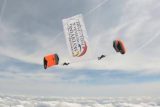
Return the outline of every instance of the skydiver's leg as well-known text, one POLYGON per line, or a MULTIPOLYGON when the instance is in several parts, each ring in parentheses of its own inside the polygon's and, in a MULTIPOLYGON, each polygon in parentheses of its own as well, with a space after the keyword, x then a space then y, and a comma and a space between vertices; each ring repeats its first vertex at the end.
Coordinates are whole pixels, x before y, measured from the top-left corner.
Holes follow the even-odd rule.
POLYGON ((100 57, 98 57, 98 60, 100 60, 100 57))

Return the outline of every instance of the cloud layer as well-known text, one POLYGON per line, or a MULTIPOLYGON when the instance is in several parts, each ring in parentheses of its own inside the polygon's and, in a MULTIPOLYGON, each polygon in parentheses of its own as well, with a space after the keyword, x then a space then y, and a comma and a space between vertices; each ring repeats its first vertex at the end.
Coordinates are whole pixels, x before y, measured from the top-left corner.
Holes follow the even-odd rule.
POLYGON ((105 97, 101 98, 96 97, 92 98, 83 98, 85 97, 77 98, 73 98, 75 97, 70 98, 66 98, 52 97, 48 98, 44 97, 35 97, 17 96, 0 96, 0 107, 36 107, 159 107, 160 105, 160 98, 144 97, 127 97, 129 98, 121 97, 116 98, 108 97, 109 98, 105 97))

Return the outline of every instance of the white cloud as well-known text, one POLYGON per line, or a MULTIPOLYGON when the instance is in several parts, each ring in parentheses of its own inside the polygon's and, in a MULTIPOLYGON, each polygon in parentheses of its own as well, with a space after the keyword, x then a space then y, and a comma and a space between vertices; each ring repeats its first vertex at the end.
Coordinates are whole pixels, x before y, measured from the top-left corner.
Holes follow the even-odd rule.
POLYGON ((52 97, 49 98, 45 97, 33 97, 15 96, 1 96, 1 103, 0 107, 20 107, 159 107, 159 98, 145 97, 131 97, 127 98, 123 97, 117 97, 113 98, 111 97, 97 98, 99 97, 90 98, 84 97, 80 98, 76 97, 77 98, 71 97, 73 98, 68 97, 64 98, 52 97), (15 102, 16 101, 18 102, 15 102))

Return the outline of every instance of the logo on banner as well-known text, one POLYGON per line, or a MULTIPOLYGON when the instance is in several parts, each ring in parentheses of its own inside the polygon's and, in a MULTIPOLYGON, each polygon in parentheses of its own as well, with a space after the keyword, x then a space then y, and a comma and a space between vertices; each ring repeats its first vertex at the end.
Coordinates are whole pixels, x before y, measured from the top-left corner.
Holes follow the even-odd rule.
POLYGON ((76 20, 75 22, 75 19, 72 23, 72 20, 70 24, 69 22, 67 29, 68 27, 69 38, 69 42, 71 47, 72 53, 72 54, 74 57, 78 57, 82 56, 86 53, 87 49, 87 42, 85 40, 82 30, 81 25, 79 21, 80 20, 76 20))

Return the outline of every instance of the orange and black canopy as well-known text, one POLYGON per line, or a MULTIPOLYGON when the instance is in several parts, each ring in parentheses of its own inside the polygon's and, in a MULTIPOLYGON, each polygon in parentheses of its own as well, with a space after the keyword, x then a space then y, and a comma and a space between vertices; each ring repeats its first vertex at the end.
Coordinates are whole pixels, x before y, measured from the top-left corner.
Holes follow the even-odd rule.
POLYGON ((59 58, 57 54, 52 54, 45 56, 43 61, 44 67, 44 69, 48 69, 46 68, 53 66, 58 65, 59 61, 59 58))
POLYGON ((116 52, 120 52, 121 54, 125 54, 126 52, 126 50, 124 44, 121 40, 114 40, 113 42, 113 46, 116 51, 116 52))

